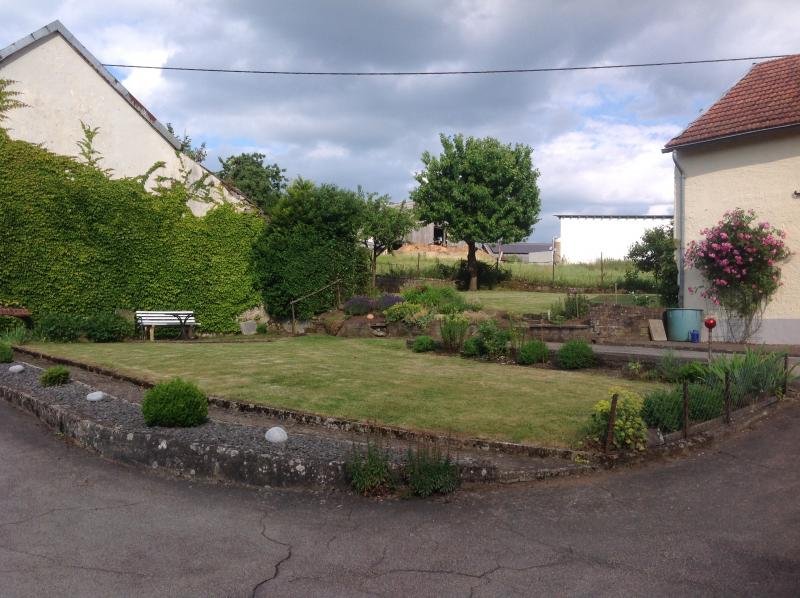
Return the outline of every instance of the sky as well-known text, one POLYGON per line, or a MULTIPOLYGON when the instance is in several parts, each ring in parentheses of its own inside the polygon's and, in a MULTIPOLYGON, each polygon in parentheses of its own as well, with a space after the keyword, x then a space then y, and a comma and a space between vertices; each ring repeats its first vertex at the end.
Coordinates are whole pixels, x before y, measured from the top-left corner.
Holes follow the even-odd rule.
MULTIPOLYGON (((748 71, 751 61, 732 63, 598 71, 433 77, 360 78, 222 74, 112 69, 116 77, 163 122, 209 146, 208 169, 217 170, 219 158, 243 152, 261 152, 295 176, 386 194, 396 201, 406 200, 414 186, 422 151, 440 152, 439 133, 495 137, 506 143, 523 143, 533 147, 533 161, 540 173, 542 213, 530 239, 544 242, 559 234, 555 214, 669 214, 672 210, 673 179, 671 157, 659 150, 748 71)), ((800 3, 793 1, 657 1, 373 0, 261 0, 138 0, 134 1, 64 0, 0 0, 0 48, 58 18, 101 62, 112 63, 271 70, 423 71, 599 65, 800 53, 795 26, 800 20, 800 3)))

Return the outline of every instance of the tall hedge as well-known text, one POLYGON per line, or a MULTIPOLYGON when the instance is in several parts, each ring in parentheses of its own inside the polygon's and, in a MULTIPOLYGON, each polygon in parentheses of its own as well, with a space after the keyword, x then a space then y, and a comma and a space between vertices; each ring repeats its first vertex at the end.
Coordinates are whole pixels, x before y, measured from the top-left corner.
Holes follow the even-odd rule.
POLYGON ((251 263, 251 246, 263 228, 263 220, 255 214, 240 213, 227 204, 213 208, 204 218, 194 217, 186 205, 188 191, 180 183, 149 193, 138 179, 110 179, 97 169, 22 141, 13 141, 0 132, 0 302, 16 302, 33 310, 34 316, 50 312, 64 312, 87 316, 115 309, 194 309, 203 330, 218 332, 235 331, 237 314, 260 303, 259 294, 254 290, 251 263))

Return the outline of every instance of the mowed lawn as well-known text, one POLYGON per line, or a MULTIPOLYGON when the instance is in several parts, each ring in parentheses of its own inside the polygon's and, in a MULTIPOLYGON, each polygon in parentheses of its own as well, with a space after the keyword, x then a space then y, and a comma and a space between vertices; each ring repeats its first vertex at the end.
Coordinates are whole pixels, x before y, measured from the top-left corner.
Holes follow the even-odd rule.
POLYGON ((467 301, 474 304, 480 304, 485 311, 504 311, 517 315, 546 313, 555 302, 566 297, 563 293, 492 290, 462 292, 467 301))
POLYGON ((207 393, 247 402, 255 402, 329 415, 454 434, 549 445, 574 446, 580 443, 582 429, 596 401, 608 397, 613 386, 644 390, 653 386, 592 372, 571 372, 480 362, 453 356, 412 353, 401 339, 344 339, 320 335, 296 338, 281 338, 271 342, 223 343, 142 342, 111 344, 35 344, 33 349, 102 366, 155 381, 177 376, 196 382, 207 393))

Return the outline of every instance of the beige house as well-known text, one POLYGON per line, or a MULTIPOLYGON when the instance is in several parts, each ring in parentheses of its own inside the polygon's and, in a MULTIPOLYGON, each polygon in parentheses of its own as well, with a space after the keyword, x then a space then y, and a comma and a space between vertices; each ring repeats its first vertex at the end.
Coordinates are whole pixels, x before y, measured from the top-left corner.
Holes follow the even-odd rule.
MULTIPOLYGON (((702 308, 721 317, 722 312, 689 290, 705 283, 697 272, 684 266, 683 255, 689 242, 700 238, 699 230, 716 224, 727 210, 738 208, 755 210, 760 220, 765 220, 787 232, 787 247, 794 253, 800 253, 800 54, 757 64, 717 102, 683 132, 668 143, 663 151, 671 152, 675 165, 675 234, 679 244, 680 300, 684 307, 702 308)), ((800 344, 800 258, 794 257, 783 266, 783 286, 766 309, 762 326, 754 341, 800 344)))
MULTIPOLYGON (((212 201, 240 202, 243 198, 233 189, 227 188, 205 168, 178 151, 180 143, 58 20, 0 50, 0 78, 17 81, 13 87, 29 107, 9 112, 6 125, 12 138, 41 144, 49 150, 59 154, 78 155, 77 141, 83 137, 81 121, 92 127, 99 127, 99 133, 95 140, 95 147, 103 156, 102 167, 112 169, 112 177, 140 176, 160 160, 166 165, 155 174, 181 180, 186 175, 191 183, 207 175, 205 182, 213 185, 210 195, 212 201)), ((190 201, 189 206, 196 215, 203 215, 213 203, 190 201)), ((156 181, 151 177, 150 185, 156 181)))

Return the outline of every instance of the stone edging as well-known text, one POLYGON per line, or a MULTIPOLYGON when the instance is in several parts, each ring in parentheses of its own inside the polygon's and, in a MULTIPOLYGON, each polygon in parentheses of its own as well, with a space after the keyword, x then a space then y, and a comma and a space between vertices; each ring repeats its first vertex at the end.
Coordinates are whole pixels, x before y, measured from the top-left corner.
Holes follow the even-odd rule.
MULTIPOLYGON (((588 462, 596 462, 596 456, 591 452, 552 447, 547 447, 474 438, 462 438, 355 420, 326 416, 295 410, 279 408, 255 403, 245 403, 215 396, 208 396, 209 404, 228 410, 246 413, 255 413, 276 419, 302 424, 401 440, 432 444, 454 448, 473 449, 542 458, 551 457, 588 462)), ((153 382, 125 374, 106 368, 52 355, 20 346, 14 346, 14 350, 24 354, 92 372, 134 384, 146 388, 154 386, 153 382)))

